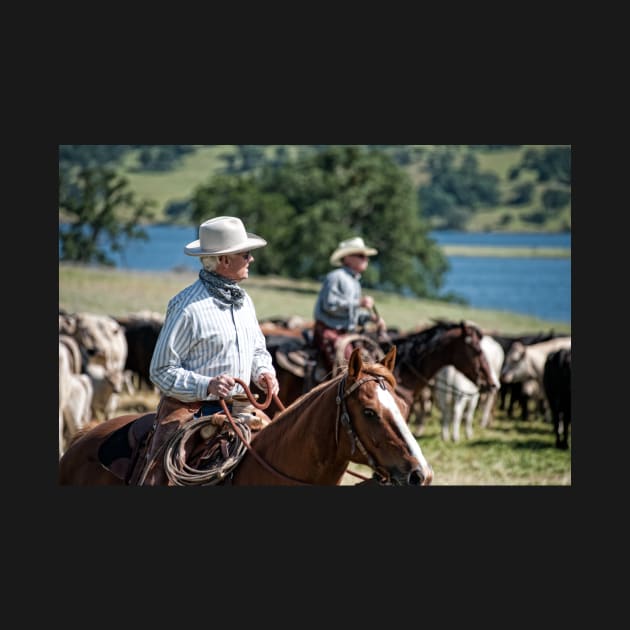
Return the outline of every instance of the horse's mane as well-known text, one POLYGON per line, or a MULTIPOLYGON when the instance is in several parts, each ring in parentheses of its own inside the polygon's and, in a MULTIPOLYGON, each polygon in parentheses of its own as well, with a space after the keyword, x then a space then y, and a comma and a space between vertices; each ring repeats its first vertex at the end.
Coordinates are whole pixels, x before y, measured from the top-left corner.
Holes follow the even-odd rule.
POLYGON ((473 329, 480 335, 478 336, 484 336, 480 326, 475 322, 471 320, 465 320, 455 321, 442 318, 433 318, 432 321, 434 321, 437 326, 442 326, 446 329, 449 329, 463 325, 473 329))
POLYGON ((83 436, 88 433, 98 425, 102 422, 99 420, 91 420, 84 426, 79 429, 69 438, 66 446, 66 450, 71 446, 83 436))
POLYGON ((460 328, 463 324, 477 333, 480 338, 484 335, 479 326, 470 320, 455 321, 444 319, 433 319, 434 325, 428 328, 399 337, 393 341, 397 347, 398 359, 408 358, 412 352, 415 356, 423 355, 432 350, 441 338, 443 333, 456 328, 460 328))

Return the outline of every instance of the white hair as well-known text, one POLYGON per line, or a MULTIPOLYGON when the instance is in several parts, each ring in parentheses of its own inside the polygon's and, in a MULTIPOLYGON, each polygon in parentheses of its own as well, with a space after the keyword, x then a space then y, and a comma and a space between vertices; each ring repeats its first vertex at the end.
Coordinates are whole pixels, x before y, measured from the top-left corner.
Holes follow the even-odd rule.
POLYGON ((203 268, 207 271, 215 271, 217 266, 219 262, 219 257, 212 255, 205 255, 200 257, 200 261, 203 268))

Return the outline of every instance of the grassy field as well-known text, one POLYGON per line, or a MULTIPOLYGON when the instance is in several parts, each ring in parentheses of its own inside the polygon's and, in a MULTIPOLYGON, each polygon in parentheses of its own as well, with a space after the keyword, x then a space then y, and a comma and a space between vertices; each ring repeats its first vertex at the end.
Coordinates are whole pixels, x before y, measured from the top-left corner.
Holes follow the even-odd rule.
POLYGON ((571 248, 565 248, 525 247, 505 247, 483 246, 448 245, 441 248, 446 256, 494 257, 498 258, 505 257, 527 257, 556 258, 571 258, 571 248))
MULTIPOLYGON (((98 268, 59 264, 59 307, 69 312, 83 311, 120 316, 143 310, 149 310, 164 314, 169 298, 196 279, 198 272, 133 272, 112 268, 98 268)), ((372 291, 379 312, 390 326, 406 331, 424 326, 434 318, 463 319, 472 320, 485 330, 511 334, 546 331, 552 328, 556 331, 571 334, 571 324, 547 321, 528 316, 498 311, 478 309, 445 302, 407 298, 389 293, 372 291)), ((310 320, 319 285, 313 281, 297 281, 281 278, 257 277, 253 275, 243 284, 254 301, 259 319, 295 316, 310 320)))
MULTIPOLYGON (((571 450, 565 451, 555 448, 555 438, 550 424, 539 419, 533 420, 508 419, 505 412, 497 409, 495 421, 483 430, 479 426, 479 413, 476 414, 472 439, 468 441, 462 428, 459 442, 446 442, 441 438, 439 413, 434 410, 425 427, 424 433, 417 438, 424 455, 434 471, 433 486, 472 486, 571 485, 571 450)), ((372 476, 369 468, 353 464, 349 468, 366 476, 372 476)), ((344 477, 344 484, 355 484, 360 480, 347 473, 344 477)))

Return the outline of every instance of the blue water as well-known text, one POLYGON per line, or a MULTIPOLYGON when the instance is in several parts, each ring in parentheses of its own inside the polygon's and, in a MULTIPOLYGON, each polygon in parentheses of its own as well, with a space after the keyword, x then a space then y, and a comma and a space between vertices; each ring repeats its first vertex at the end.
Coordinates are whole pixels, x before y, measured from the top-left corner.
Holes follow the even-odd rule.
POLYGON ((131 270, 162 271, 177 269, 187 269, 198 271, 200 267, 198 258, 184 254, 184 246, 197 239, 197 227, 185 226, 149 226, 144 229, 149 237, 149 241, 135 240, 131 241, 120 254, 107 250, 108 255, 115 263, 118 268, 131 270))
MULTIPOLYGON (((571 258, 531 258, 523 257, 507 258, 448 256, 451 267, 443 289, 444 293, 454 292, 467 299, 470 305, 477 308, 507 311, 534 316, 546 320, 571 323, 571 258)), ((571 233, 552 234, 530 233, 509 234, 503 233, 470 233, 455 231, 433 231, 430 236, 440 245, 466 245, 471 246, 571 248, 571 233)))
MULTIPOLYGON (((523 257, 505 258, 448 256, 451 268, 445 278, 444 294, 452 292, 464 297, 473 308, 500 310, 533 316, 544 320, 571 323, 571 258, 529 258, 523 257)), ((177 269, 199 270, 199 260, 184 254, 184 246, 197 238, 197 227, 167 226, 152 226, 145 228, 150 240, 129 242, 122 253, 107 252, 119 268, 131 270, 163 271, 177 269)), ((570 233, 554 234, 540 234, 470 233, 451 231, 432 231, 431 236, 439 245, 464 245, 508 247, 571 247, 570 233)))
POLYGON ((443 291, 447 293, 451 291, 465 297, 470 305, 477 308, 508 311, 532 316, 547 320, 570 323, 571 319, 571 262, 569 258, 552 259, 542 258, 504 258, 448 256, 451 266, 443 291))

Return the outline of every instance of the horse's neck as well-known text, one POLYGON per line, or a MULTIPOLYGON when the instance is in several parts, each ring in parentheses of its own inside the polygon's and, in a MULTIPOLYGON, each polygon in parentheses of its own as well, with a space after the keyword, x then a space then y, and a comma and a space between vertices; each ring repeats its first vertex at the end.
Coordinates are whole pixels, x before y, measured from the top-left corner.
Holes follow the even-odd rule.
POLYGON ((235 471, 234 484, 283 485, 290 483, 289 478, 307 485, 337 485, 349 462, 350 453, 349 442, 343 434, 343 428, 339 428, 339 444, 336 443, 335 434, 337 407, 335 402, 337 385, 327 384, 322 390, 291 405, 269 425, 260 430, 251 444, 256 456, 248 451, 235 471), (278 475, 258 460, 260 458, 273 469, 282 473, 278 475))
POLYGON ((406 351, 396 365, 396 375, 400 380, 402 385, 413 389, 418 383, 418 378, 422 381, 421 385, 426 385, 439 369, 451 362, 451 356, 449 350, 449 346, 437 342, 430 343, 420 339, 415 342, 421 347, 417 349, 410 348, 406 351))

